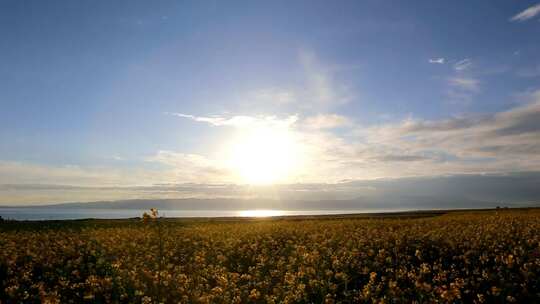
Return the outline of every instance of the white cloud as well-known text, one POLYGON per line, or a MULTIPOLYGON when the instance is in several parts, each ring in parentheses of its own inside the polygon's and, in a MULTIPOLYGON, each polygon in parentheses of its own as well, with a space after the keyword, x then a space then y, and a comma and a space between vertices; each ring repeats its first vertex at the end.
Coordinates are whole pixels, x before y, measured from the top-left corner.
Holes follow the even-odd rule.
POLYGON ((256 116, 238 115, 230 117, 216 116, 196 116, 188 114, 168 112, 166 114, 175 116, 183 118, 187 118, 193 120, 197 122, 202 122, 207 123, 214 126, 229 126, 236 127, 259 126, 282 126, 286 127, 291 125, 295 123, 298 119, 298 115, 291 115, 285 118, 280 119, 275 116, 256 116))
POLYGON ((252 124, 256 120, 252 117, 246 116, 235 116, 231 118, 225 118, 217 116, 206 117, 202 116, 196 116, 188 114, 167 112, 167 114, 179 117, 186 118, 199 122, 202 122, 210 124, 214 126, 240 126, 252 124))
POLYGON ((302 125, 307 128, 312 129, 329 129, 349 126, 353 123, 346 117, 341 115, 333 114, 319 114, 319 115, 308 117, 303 120, 302 125))
MULTIPOLYGON (((476 174, 540 170, 540 91, 529 92, 527 102, 502 112, 470 115, 437 120, 426 120, 410 118, 403 121, 370 126, 356 124, 346 117, 335 114, 321 114, 302 119, 292 116, 279 119, 273 116, 253 117, 246 119, 235 119, 231 117, 201 117, 183 114, 179 116, 217 126, 250 127, 259 124, 270 124, 274 126, 286 126, 294 135, 294 139, 300 148, 304 162, 299 170, 289 182, 296 183, 334 183, 344 180, 383 178, 397 178, 407 176, 427 176, 472 173, 476 174), (340 132, 332 132, 334 127, 344 127, 340 132)), ((122 186, 189 183, 208 184, 234 183, 238 180, 235 172, 223 160, 197 154, 160 150, 136 167, 128 168, 65 166, 57 166, 10 162, 0 162, 0 184, 65 184, 89 187, 122 186)), ((13 193, 2 192, 0 202, 39 200, 61 198, 59 190, 39 198, 27 193, 26 199, 15 197, 13 193)), ((98 198, 121 198, 167 196, 168 192, 159 194, 131 193, 119 190, 98 198)), ((89 190, 78 196, 71 196, 85 200, 98 197, 89 190)), ((476 90, 474 82, 456 81, 457 85, 476 90)))
POLYGON ((189 182, 228 181, 232 180, 226 170, 222 168, 218 162, 210 160, 201 155, 180 153, 169 151, 158 151, 154 156, 147 157, 130 167, 123 166, 119 167, 114 165, 102 166, 51 165, 8 161, 0 161, 0 184, 55 184, 90 187, 122 186, 149 185, 176 182, 189 182), (163 165, 157 168, 151 163, 163 165))
POLYGON ((65 165, 49 165, 7 161, 0 161, 0 184, 38 184, 42 183, 84 186, 128 185, 138 185, 151 184, 160 181, 160 176, 151 170, 133 168, 129 169, 125 168, 121 169, 112 167, 95 166, 91 167, 87 166, 65 165))
POLYGON ((125 158, 118 155, 114 155, 109 158, 116 161, 122 161, 126 160, 125 158))
POLYGON ((222 164, 215 160, 210 159, 201 155, 195 154, 189 154, 172 151, 160 150, 154 156, 148 157, 145 161, 160 163, 166 165, 169 169, 167 170, 169 178, 173 177, 173 180, 166 181, 175 183, 184 182, 213 183, 211 182, 233 182, 234 180, 232 173, 222 164))
POLYGON ((540 4, 537 4, 532 6, 513 16, 509 21, 513 21, 522 22, 533 18, 540 14, 540 4))
MULTIPOLYGON (((529 94, 529 103, 499 113, 456 117, 448 119, 429 121, 410 118, 399 123, 388 123, 375 126, 364 126, 356 124, 346 117, 335 114, 321 114, 301 119, 289 126, 302 149, 305 162, 297 177, 298 182, 334 182, 345 179, 357 179, 467 173, 498 172, 528 170, 540 170, 540 90, 529 94), (338 127, 345 128, 336 134, 332 129, 338 127)), ((471 94, 479 90, 478 80, 466 78, 454 78, 451 83, 457 89, 471 94)))
POLYGON ((188 154, 175 152, 171 151, 161 150, 157 152, 157 154, 151 157, 147 158, 147 161, 153 161, 163 163, 175 167, 199 167, 203 168, 212 166, 212 162, 206 158, 200 155, 194 154, 188 154))
MULTIPOLYGON (((402 150, 417 153, 424 151, 439 151, 453 157, 447 163, 460 169, 464 172, 497 171, 512 170, 540 170, 540 92, 531 93, 529 103, 498 113, 455 118, 435 121, 407 120, 397 125, 388 125, 365 131, 365 135, 373 145, 384 144, 390 146, 395 146, 402 150)), ((431 169, 436 170, 439 165, 434 165, 431 169)))
POLYGON ((462 71, 466 70, 470 68, 472 64, 472 60, 468 58, 466 58, 464 59, 459 61, 454 64, 453 66, 456 71, 462 71))
POLYGON ((445 62, 445 58, 432 58, 428 60, 429 63, 436 64, 444 64, 445 62))

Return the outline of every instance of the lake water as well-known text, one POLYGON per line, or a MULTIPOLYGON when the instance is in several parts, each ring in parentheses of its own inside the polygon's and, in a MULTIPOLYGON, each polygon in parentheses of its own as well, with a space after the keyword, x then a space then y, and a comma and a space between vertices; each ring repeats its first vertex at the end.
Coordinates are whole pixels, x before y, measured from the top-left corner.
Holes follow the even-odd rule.
MULTIPOLYGON (((102 219, 114 219, 140 217, 147 210, 127 209, 86 209, 64 208, 0 208, 0 214, 4 219, 27 220, 54 220, 95 218, 102 219)), ((276 216, 299 215, 320 215, 366 213, 408 211, 406 210, 390 210, 386 209, 353 210, 276 210, 254 209, 252 210, 160 210, 160 215, 166 217, 263 217, 276 216)))

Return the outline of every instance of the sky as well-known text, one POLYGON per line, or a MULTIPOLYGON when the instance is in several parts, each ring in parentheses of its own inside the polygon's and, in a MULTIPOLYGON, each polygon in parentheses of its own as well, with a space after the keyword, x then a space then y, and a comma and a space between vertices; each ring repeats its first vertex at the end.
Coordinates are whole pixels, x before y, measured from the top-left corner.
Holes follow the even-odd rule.
MULTIPOLYGON (((0 205, 19 205, 134 198, 239 197, 268 196, 286 199, 282 187, 306 194, 322 188, 331 198, 361 196, 378 185, 372 181, 438 180, 447 176, 484 178, 519 176, 515 189, 540 167, 540 2, 508 0, 478 1, 197 1, 28 1, 4 0, 0 2, 0 205), (374 183, 367 187, 348 187, 367 181, 374 183), (217 188, 236 189, 225 193, 217 188)), ((494 191, 499 183, 492 183, 484 192, 494 191)), ((529 198, 520 196, 518 201, 530 201, 536 194, 529 198)))

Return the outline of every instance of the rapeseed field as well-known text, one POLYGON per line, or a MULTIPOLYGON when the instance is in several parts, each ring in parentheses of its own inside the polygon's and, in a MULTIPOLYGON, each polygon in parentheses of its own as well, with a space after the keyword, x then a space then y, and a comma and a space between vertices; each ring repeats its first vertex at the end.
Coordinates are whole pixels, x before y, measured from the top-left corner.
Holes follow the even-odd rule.
POLYGON ((452 213, 426 218, 386 218, 274 219, 217 221, 160 219, 155 211, 144 216, 144 221, 84 221, 78 224, 46 224, 0 223, 0 303, 413 303, 532 303, 540 301, 540 210, 531 209, 452 213))

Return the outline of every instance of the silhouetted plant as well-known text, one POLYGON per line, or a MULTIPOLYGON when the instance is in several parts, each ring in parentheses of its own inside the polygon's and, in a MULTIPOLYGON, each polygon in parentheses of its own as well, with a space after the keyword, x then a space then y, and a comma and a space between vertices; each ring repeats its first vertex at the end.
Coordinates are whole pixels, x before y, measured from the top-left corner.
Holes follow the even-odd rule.
POLYGON ((142 217, 143 223, 148 224, 153 224, 156 229, 156 233, 158 242, 157 266, 158 264, 157 278, 158 282, 157 287, 157 303, 160 303, 161 296, 162 290, 162 282, 161 277, 163 269, 163 256, 164 258, 163 249, 163 234, 161 222, 159 216, 159 211, 155 208, 151 208, 150 213, 144 212, 142 217))

